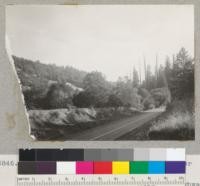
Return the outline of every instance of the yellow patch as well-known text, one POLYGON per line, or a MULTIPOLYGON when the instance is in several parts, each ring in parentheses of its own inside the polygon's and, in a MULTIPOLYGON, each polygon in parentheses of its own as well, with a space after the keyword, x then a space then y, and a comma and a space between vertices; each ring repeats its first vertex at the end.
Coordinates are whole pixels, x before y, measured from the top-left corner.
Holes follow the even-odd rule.
POLYGON ((113 161, 112 164, 112 173, 115 174, 129 174, 129 168, 130 170, 129 165, 129 161, 113 161))

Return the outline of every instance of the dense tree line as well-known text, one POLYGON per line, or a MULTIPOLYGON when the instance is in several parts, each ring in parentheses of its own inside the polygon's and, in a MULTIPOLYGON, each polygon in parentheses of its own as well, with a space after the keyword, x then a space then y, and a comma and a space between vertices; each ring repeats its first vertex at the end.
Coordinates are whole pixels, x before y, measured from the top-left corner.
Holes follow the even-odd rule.
POLYGON ((164 65, 160 64, 158 67, 158 60, 156 55, 156 61, 155 70, 153 74, 150 64, 146 64, 146 61, 144 57, 144 69, 145 79, 141 82, 141 70, 137 71, 134 67, 133 70, 132 79, 128 76, 121 78, 119 78, 117 82, 109 86, 109 83, 105 79, 101 73, 96 72, 88 73, 84 81, 84 87, 85 91, 79 94, 74 97, 74 104, 79 107, 92 106, 96 107, 103 106, 116 106, 114 107, 123 106, 130 106, 134 107, 138 109, 147 109, 169 104, 171 100, 178 99, 183 99, 186 97, 193 97, 194 91, 194 63, 193 59, 189 56, 187 51, 182 47, 179 52, 175 55, 173 55, 173 61, 167 55, 166 60, 164 65), (83 102, 87 99, 87 103, 83 102))
POLYGON ((40 82, 34 83, 32 83, 38 79, 45 82, 50 80, 60 82, 69 82, 79 87, 82 87, 82 81, 85 76, 87 72, 79 70, 69 66, 59 66, 59 67, 54 64, 44 64, 39 61, 33 61, 26 59, 13 56, 14 62, 16 67, 18 71, 18 75, 22 78, 19 79, 21 80, 23 85, 32 86, 40 84, 38 83, 40 82), (28 81, 27 78, 31 78, 28 81))
POLYGON ((67 106, 69 102, 70 102, 65 93, 65 98, 62 94, 62 92, 69 92, 69 87, 66 87, 65 84, 67 82, 71 83, 76 86, 81 87, 83 79, 87 73, 83 71, 68 66, 64 67, 59 67, 54 64, 44 64, 38 61, 33 61, 19 57, 13 56, 14 62, 20 81, 22 85, 22 90, 24 94, 25 103, 28 109, 40 108, 42 109, 57 108, 61 107, 63 108, 67 106), (61 98, 53 96, 58 93, 61 98), (56 82, 59 85, 55 85, 56 82), (55 98, 57 99, 55 102, 55 98), (66 102, 67 99, 67 104, 66 102))
POLYGON ((174 99, 183 99, 186 97, 192 97, 194 93, 194 61, 183 47, 176 55, 174 55, 172 60, 168 57, 166 57, 165 65, 158 65, 158 61, 157 56, 155 62, 155 68, 154 72, 144 58, 143 70, 145 77, 143 81, 141 78, 141 71, 142 67, 140 65, 139 70, 133 67, 132 77, 124 76, 126 77, 120 77, 117 82, 111 82, 107 81, 103 74, 96 71, 88 73, 69 67, 58 67, 54 65, 49 65, 20 58, 13 56, 17 71, 22 84, 26 104, 29 109, 39 108, 42 109, 65 108, 72 105, 79 107, 132 107, 138 110, 153 108, 168 104, 174 99), (75 91, 72 87, 66 85, 66 81, 78 87, 82 87, 82 90, 75 91))
POLYGON ((165 72, 169 83, 169 87, 171 91, 173 100, 174 99, 183 99, 189 97, 194 97, 194 61, 189 55, 187 51, 183 48, 179 51, 179 52, 174 58, 171 66, 166 64, 165 72))

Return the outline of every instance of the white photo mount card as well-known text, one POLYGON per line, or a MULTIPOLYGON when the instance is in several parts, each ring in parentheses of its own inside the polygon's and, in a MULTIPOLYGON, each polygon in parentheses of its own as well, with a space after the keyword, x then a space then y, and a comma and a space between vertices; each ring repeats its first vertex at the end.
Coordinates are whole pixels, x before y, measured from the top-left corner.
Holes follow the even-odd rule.
POLYGON ((13 155, 8 154, 4 155, 0 155, 0 177, 1 183, 7 186, 15 186, 17 173, 18 156, 19 155, 13 155))
MULTIPOLYGON (((18 149, 47 148, 139 148, 186 148, 187 173, 184 179, 186 185, 200 185, 198 171, 199 167, 200 141, 200 104, 200 83, 200 2, 195 0, 162 0, 146 0, 142 1, 119 0, 95 1, 85 0, 55 0, 49 1, 37 0, 31 0, 27 3, 22 0, 6 0, 0 2, 0 143, 0 182, 7 186, 13 186, 17 184, 17 173, 18 149)), ((180 155, 176 154, 173 158, 180 155)))

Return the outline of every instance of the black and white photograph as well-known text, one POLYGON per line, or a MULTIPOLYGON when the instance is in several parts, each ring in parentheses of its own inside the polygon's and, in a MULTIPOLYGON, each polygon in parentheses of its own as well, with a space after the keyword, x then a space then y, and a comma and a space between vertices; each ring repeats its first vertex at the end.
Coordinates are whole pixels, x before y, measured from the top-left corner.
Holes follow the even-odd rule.
POLYGON ((158 4, 150 5, 129 4, 125 5, 111 5, 12 5, 6 6, 6 49, 9 54, 21 88, 22 97, 27 113, 30 131, 30 137, 38 141, 65 141, 69 140, 98 141, 127 141, 171 140, 184 141, 195 140, 194 77, 195 66, 194 57, 194 9, 193 5, 158 4))

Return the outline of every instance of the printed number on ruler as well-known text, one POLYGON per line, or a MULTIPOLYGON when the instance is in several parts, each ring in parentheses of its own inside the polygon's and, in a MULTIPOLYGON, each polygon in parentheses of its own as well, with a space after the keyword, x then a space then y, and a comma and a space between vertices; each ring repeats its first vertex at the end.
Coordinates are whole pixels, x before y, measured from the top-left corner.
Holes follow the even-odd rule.
POLYGON ((185 175, 179 175, 127 175, 70 175, 66 176, 58 175, 28 175, 30 176, 22 175, 18 176, 17 179, 16 185, 19 186, 64 186, 68 185, 79 186, 86 186, 90 185, 94 186, 98 185, 111 186, 117 185, 124 186, 167 186, 184 186, 185 184, 185 175))

